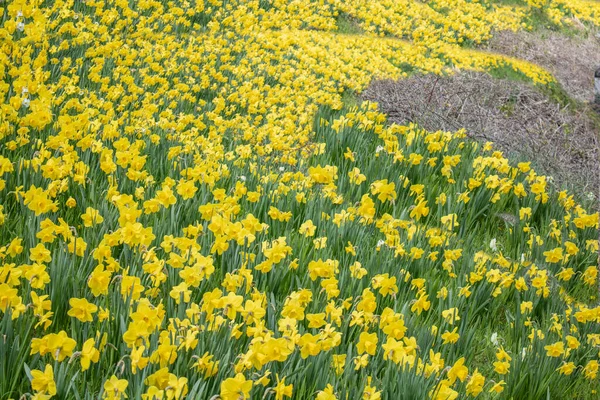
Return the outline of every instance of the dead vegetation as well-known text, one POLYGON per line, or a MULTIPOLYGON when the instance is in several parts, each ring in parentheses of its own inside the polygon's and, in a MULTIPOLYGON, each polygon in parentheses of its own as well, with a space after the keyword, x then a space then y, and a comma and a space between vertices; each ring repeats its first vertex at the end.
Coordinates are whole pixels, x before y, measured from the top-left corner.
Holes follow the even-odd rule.
MULTIPOLYGON (((454 130, 465 128, 471 137, 483 141, 494 141, 497 147, 513 158, 531 160, 538 171, 553 177, 556 186, 574 190, 584 197, 597 197, 600 185, 598 136, 595 124, 587 108, 560 104, 526 82, 497 79, 483 73, 463 72, 452 76, 418 75, 399 81, 382 80, 373 82, 362 95, 363 99, 377 102, 392 122, 404 124, 414 122, 428 130, 454 130)), ((573 88, 579 87, 580 83, 574 84, 573 88)))
POLYGON ((600 34, 574 21, 573 26, 580 30, 574 30, 572 35, 568 36, 559 32, 544 30, 533 32, 520 31, 516 32, 504 31, 496 33, 487 45, 487 50, 497 53, 504 54, 532 62, 545 68, 553 74, 570 97, 581 102, 588 102, 593 100, 594 71, 600 66, 600 34))

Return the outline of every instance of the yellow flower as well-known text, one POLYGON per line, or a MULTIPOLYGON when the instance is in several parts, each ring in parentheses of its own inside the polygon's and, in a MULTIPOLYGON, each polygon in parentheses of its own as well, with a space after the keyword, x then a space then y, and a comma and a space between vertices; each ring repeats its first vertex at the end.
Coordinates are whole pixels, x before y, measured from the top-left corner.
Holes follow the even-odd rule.
POLYGON ((71 298, 69 301, 71 308, 68 312, 69 316, 77 318, 80 322, 89 322, 93 321, 92 314, 97 312, 98 308, 95 304, 90 303, 84 298, 71 298))
POLYGON ((374 355, 376 351, 377 347, 378 339, 377 334, 375 333, 362 332, 359 337, 359 341, 357 344, 357 350, 359 355, 360 355, 366 352, 367 354, 374 355))
POLYGON ((597 267, 595 266, 590 266, 586 268, 581 277, 586 284, 590 286, 591 286, 595 285, 597 281, 598 271, 597 267))
POLYGON ((520 311, 523 315, 524 314, 527 312, 531 312, 533 309, 533 303, 530 301, 523 301, 520 305, 520 311))
POLYGON ((556 370, 562 375, 571 375, 576 368, 576 365, 572 362, 565 362, 556 370))
POLYGON ((176 204, 177 200, 173 193, 172 189, 168 186, 163 186, 163 188, 157 191, 156 194, 156 198, 163 207, 168 208, 172 205, 176 204))
POLYGON ((184 282, 181 282, 180 284, 173 287, 169 294, 171 298, 175 300, 176 304, 180 304, 181 302, 188 303, 190 300, 192 291, 188 289, 188 285, 184 282))
POLYGON ((51 364, 47 364, 44 371, 36 370, 31 370, 32 379, 31 382, 32 388, 34 391, 53 396, 57 393, 56 385, 54 379, 53 372, 53 368, 51 364))
POLYGON ((440 336, 443 340, 443 344, 454 343, 456 343, 460 337, 461 336, 457 333, 458 327, 451 331, 447 331, 440 336))
POLYGON ((397 195, 395 191, 395 183, 393 182, 388 183, 388 179, 383 179, 385 180, 380 180, 376 181, 371 184, 371 193, 374 195, 378 195, 377 197, 379 201, 384 202, 388 201, 388 200, 392 201, 396 199, 397 195))
POLYGON ((252 203, 257 203, 260 198, 260 193, 255 191, 250 191, 246 193, 247 199, 247 200, 252 203))
POLYGON ((221 382, 220 391, 220 395, 223 400, 241 400, 250 398, 250 391, 252 388, 252 380, 246 380, 243 374, 239 373, 233 378, 229 378, 221 382))
POLYGON ((322 249, 327 247, 326 245, 327 241, 327 237, 321 237, 313 240, 313 243, 315 247, 315 249, 322 249))
POLYGON ((575 243, 569 241, 565 241, 564 245, 565 245, 566 252, 570 255, 574 255, 578 254, 579 250, 575 243))
POLYGON ((168 386, 164 389, 168 400, 169 399, 179 400, 184 398, 188 391, 188 385, 187 387, 188 379, 185 377, 178 377, 173 374, 169 374, 168 386))
POLYGON ((344 370, 347 356, 346 354, 342 354, 336 355, 335 353, 332 357, 332 367, 334 368, 335 372, 338 376, 342 374, 344 370))
POLYGON ((482 392, 485 381, 485 377, 476 369, 473 373, 466 386, 466 393, 474 397, 478 396, 482 392))
POLYGON ((448 215, 441 217, 441 222, 448 230, 452 230, 452 228, 460 226, 459 225, 458 218, 457 214, 453 213, 448 215))
POLYGON ((458 398, 459 393, 454 390, 450 387, 451 381, 446 379, 441 381, 440 381, 439 385, 436 391, 434 397, 432 392, 430 392, 430 396, 435 400, 454 400, 458 398))
POLYGON ((30 249, 30 259, 35 262, 38 263, 47 263, 51 261, 52 259, 50 252, 42 243, 38 243, 36 246, 30 249))
POLYGON ((457 360, 448 372, 448 378, 452 383, 458 378, 461 382, 465 381, 468 375, 468 368, 464 364, 465 359, 466 358, 462 357, 457 360))
POLYGON ((565 338, 567 342, 567 347, 570 349, 575 349, 579 348, 580 344, 579 340, 576 337, 569 335, 568 334, 565 338))
POLYGON ((361 173, 360 169, 359 169, 355 167, 348 173, 348 175, 350 179, 350 183, 352 183, 356 185, 359 185, 366 180, 366 176, 361 173))
POLYGON ((591 380, 596 379, 597 374, 599 369, 599 362, 596 360, 590 360, 586 365, 583 371, 586 378, 591 380))
POLYGON ((544 348, 547 352, 547 356, 552 357, 559 357, 563 354, 564 354, 564 343, 559 341, 554 343, 550 345, 546 345, 544 348))
POLYGON ((261 385, 264 387, 266 387, 270 382, 270 378, 268 377, 272 374, 271 373, 270 371, 266 371, 258 380, 254 381, 254 385, 257 386, 257 385, 261 385))
POLYGON ((325 167, 321 167, 321 164, 316 167, 309 167, 308 171, 311 178, 315 183, 322 184, 331 184, 337 177, 337 172, 338 168, 335 166, 326 165, 325 167))
POLYGON ((99 213, 99 211, 91 207, 87 207, 85 213, 81 215, 81 219, 82 219, 85 227, 92 227, 93 225, 100 224, 104 221, 104 219, 99 213))
POLYGON ((525 173, 529 172, 531 168, 531 166, 530 168, 531 162, 521 162, 517 164, 518 169, 519 167, 520 172, 525 173))
POLYGON ((344 154, 344 158, 349 160, 353 162, 355 162, 355 153, 348 147, 347 146, 346 151, 344 154))
POLYGON ((185 200, 192 198, 194 196, 198 189, 194 184, 194 181, 188 180, 181 180, 177 186, 177 193, 185 200))
POLYGON ((415 218, 413 219, 419 220, 423 217, 426 217, 429 213, 429 207, 427 207, 427 201, 422 199, 420 199, 420 200, 412 209, 409 214, 410 218, 415 218))
POLYGON ((134 347, 131 352, 130 358, 131 362, 131 370, 133 374, 136 374, 138 370, 144 369, 148 363, 149 359, 148 357, 144 357, 143 355, 145 348, 143 345, 139 347, 134 347))
POLYGON ((543 252, 543 254, 546 258, 545 261, 549 263, 557 263, 563 260, 563 251, 561 247, 558 247, 551 250, 543 252))
POLYGON ((447 200, 447 196, 445 193, 441 193, 436 199, 435 203, 438 204, 442 205, 442 206, 446 204, 447 200))
POLYGON ((273 219, 282 222, 286 222, 290 220, 292 216, 292 212, 283 212, 279 210, 275 207, 271 206, 269 210, 268 215, 273 219))
POLYGON ((314 236, 316 230, 316 226, 313 224, 312 220, 307 220, 301 225, 299 229, 299 233, 300 233, 307 237, 314 236))
POLYGON ((60 362, 66 358, 71 356, 76 345, 76 341, 68 337, 65 331, 61 331, 57 334, 49 334, 39 339, 33 339, 31 345, 31 350, 30 354, 34 354, 38 353, 42 356, 49 353, 54 359, 60 362))
POLYGON ((442 317, 452 326, 455 322, 460 320, 460 318, 458 314, 458 309, 456 308, 450 308, 450 309, 443 311, 442 312, 442 317))
POLYGON ((96 363, 98 362, 100 353, 95 347, 95 339, 91 338, 85 341, 81 351, 80 360, 82 368, 82 371, 89 369, 91 362, 96 363))
POLYGON ((353 360, 355 366, 354 370, 356 371, 361 369, 365 367, 369 364, 368 355, 369 354, 364 354, 361 356, 355 357, 353 360))
POLYGON ((529 207, 523 207, 519 209, 519 216, 520 220, 524 220, 531 217, 532 209, 529 207))
POLYGON ((218 371, 218 366, 219 362, 212 359, 215 357, 207 352, 205 352, 202 357, 198 358, 197 362, 194 365, 199 371, 204 373, 204 377, 207 378, 214 376, 218 371))
POLYGON ((336 396, 335 397, 334 389, 331 384, 327 384, 327 385, 324 390, 322 390, 317 393, 316 400, 338 400, 336 396))
POLYGON ((509 372, 510 364, 509 362, 505 361, 497 361, 493 363, 495 372, 496 372, 501 375, 505 375, 509 372))
POLYGON ((34 211, 36 216, 52 211, 54 212, 58 211, 58 204, 50 199, 48 193, 41 188, 37 188, 32 185, 28 191, 23 194, 24 203, 30 210, 34 211))
POLYGON ((104 267, 102 265, 98 265, 90 275, 87 282, 88 286, 91 290, 92 294, 96 297, 102 294, 108 294, 108 288, 110 283, 111 275, 112 275, 110 271, 104 270, 104 267))
POLYGON ((428 301, 428 295, 423 293, 422 293, 416 301, 412 304, 411 309, 412 312, 415 312, 420 315, 423 311, 425 311, 429 310, 430 306, 430 301, 428 301))
POLYGON ((118 399, 127 398, 125 391, 128 386, 128 381, 124 379, 119 379, 114 375, 112 375, 111 378, 104 383, 104 388, 103 399, 118 399))
POLYGON ((353 278, 360 279, 367 274, 367 271, 364 267, 363 269, 361 263, 357 261, 356 261, 351 265, 350 265, 349 269, 353 278))
POLYGON ((5 312, 10 307, 17 307, 21 302, 21 298, 18 294, 18 290, 12 287, 5 283, 1 283, 0 286, 0 311, 5 312))
POLYGON ((285 385, 285 377, 281 380, 279 380, 279 376, 277 374, 276 376, 277 380, 277 384, 273 390, 274 390, 276 396, 275 397, 276 400, 282 400, 286 397, 292 397, 293 389, 293 384, 285 385))
POLYGON ((381 391, 378 391, 376 387, 371 386, 371 379, 370 375, 367 379, 367 383, 364 388, 362 397, 360 398, 363 400, 380 400, 381 398, 381 391))
POLYGON ((489 391, 489 393, 501 393, 504 389, 504 385, 506 384, 503 380, 493 385, 493 386, 489 391))

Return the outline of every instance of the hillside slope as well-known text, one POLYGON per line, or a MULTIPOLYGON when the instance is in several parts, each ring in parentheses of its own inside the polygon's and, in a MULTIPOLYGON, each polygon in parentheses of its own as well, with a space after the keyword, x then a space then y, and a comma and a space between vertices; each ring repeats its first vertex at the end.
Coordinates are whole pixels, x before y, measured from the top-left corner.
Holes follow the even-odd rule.
POLYGON ((420 2, 389 0, 243 0, 130 1, 122 0, 14 0, 0 4, 0 326, 0 398, 130 399, 314 399, 597 398, 600 336, 598 293, 598 214, 578 204, 572 193, 553 191, 529 163, 509 161, 493 144, 471 141, 464 130, 429 132, 414 124, 394 125, 373 103, 354 100, 375 79, 400 79, 415 73, 453 74, 459 70, 509 73, 541 87, 557 84, 546 69, 521 59, 478 49, 499 30, 533 29, 541 17, 565 28, 572 16, 591 26, 600 24, 600 3, 587 0, 474 2, 459 0, 420 2))

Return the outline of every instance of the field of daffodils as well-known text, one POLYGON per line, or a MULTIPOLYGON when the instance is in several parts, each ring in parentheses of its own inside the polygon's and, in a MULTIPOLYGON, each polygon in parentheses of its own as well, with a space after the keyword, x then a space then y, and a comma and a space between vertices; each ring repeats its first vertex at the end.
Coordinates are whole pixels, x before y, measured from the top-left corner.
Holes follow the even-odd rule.
POLYGON ((178 0, 0 0, 0 399, 315 399, 319 400, 592 399, 600 397, 600 316, 598 276, 598 215, 569 192, 556 190, 528 161, 508 159, 490 143, 474 142, 465 131, 428 133, 417 126, 389 124, 375 103, 356 100, 374 78, 400 79, 414 73, 451 74, 460 69, 512 74, 543 89, 558 84, 547 70, 521 60, 476 50, 500 30, 535 30, 540 20, 561 30, 576 22, 589 27, 600 26, 600 3, 593 0, 178 0))

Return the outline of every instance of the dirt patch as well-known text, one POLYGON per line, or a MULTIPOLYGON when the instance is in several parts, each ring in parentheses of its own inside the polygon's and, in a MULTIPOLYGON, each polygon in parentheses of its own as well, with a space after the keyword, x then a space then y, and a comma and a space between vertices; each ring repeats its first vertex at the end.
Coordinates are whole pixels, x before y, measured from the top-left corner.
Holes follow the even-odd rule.
POLYGON ((539 172, 552 176, 555 186, 572 189, 584 197, 598 198, 600 185, 598 137, 588 109, 572 110, 555 102, 528 83, 497 79, 483 73, 462 72, 453 76, 443 77, 432 75, 413 76, 407 79, 397 81, 385 80, 373 82, 362 94, 363 99, 377 102, 392 122, 403 124, 414 122, 430 131, 466 129, 470 136, 481 141, 493 141, 506 155, 517 159, 530 160, 539 172))
POLYGON ((522 31, 516 33, 508 31, 497 32, 487 45, 487 50, 508 55, 535 63, 549 70, 557 79, 571 97, 582 102, 592 102, 594 95, 594 72, 600 65, 600 38, 597 33, 583 27, 577 36, 566 36, 557 32, 547 31, 528 32, 522 31))

